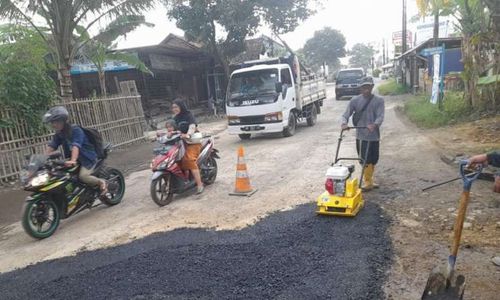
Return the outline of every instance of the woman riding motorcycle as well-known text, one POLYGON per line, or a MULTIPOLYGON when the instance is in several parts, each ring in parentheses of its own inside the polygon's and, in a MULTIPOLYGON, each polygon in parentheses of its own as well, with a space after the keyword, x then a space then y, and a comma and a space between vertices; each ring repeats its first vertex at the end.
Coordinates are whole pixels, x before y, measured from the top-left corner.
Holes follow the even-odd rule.
MULTIPOLYGON (((175 99, 171 107, 177 127, 182 134, 182 138, 187 142, 197 130, 197 124, 195 119, 191 112, 188 109, 184 101, 180 99, 175 99)), ((197 162, 198 156, 200 155, 201 147, 201 143, 186 143, 186 152, 181 162, 182 169, 191 171, 197 185, 197 193, 199 194, 203 192, 204 188, 197 162)))
POLYGON ((58 147, 62 145, 65 158, 70 158, 64 163, 68 167, 74 166, 77 162, 80 164, 79 179, 84 183, 92 187, 99 186, 102 194, 107 193, 107 185, 106 181, 91 175, 94 167, 97 161, 97 155, 93 146, 84 132, 80 127, 71 125, 68 121, 69 114, 66 108, 62 106, 57 106, 50 109, 43 117, 44 123, 50 123, 52 127, 56 132, 46 149, 46 154, 49 155, 57 150, 58 147))

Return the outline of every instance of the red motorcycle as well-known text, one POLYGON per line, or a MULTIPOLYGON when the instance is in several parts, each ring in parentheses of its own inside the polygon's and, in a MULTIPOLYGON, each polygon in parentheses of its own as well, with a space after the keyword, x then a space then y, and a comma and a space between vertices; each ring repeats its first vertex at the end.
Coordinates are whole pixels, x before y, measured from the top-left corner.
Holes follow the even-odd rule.
MULTIPOLYGON (((197 186, 192 175, 188 170, 182 170, 180 166, 180 162, 185 153, 185 143, 180 134, 176 133, 169 137, 165 136, 158 137, 158 141, 163 147, 153 149, 155 156, 151 164, 151 168, 153 172, 150 187, 151 196, 154 202, 160 206, 164 206, 172 202, 174 194, 181 194, 197 186)), ((207 137, 201 140, 202 147, 200 154, 197 160, 202 180, 205 185, 211 185, 216 179, 218 170, 216 161, 219 157, 218 150, 214 148, 214 139, 211 137, 207 137)))

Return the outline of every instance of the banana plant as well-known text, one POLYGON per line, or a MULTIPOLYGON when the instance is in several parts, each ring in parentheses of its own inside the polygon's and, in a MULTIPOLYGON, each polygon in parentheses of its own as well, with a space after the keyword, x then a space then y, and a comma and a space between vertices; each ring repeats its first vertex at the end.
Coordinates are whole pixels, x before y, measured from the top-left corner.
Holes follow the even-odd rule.
POLYGON ((79 56, 91 62, 97 69, 101 93, 105 97, 107 94, 105 72, 105 65, 107 61, 119 61, 124 62, 142 72, 154 75, 152 72, 135 54, 117 51, 112 50, 117 47, 115 42, 120 36, 124 36, 135 29, 139 26, 143 25, 151 27, 155 25, 145 22, 144 16, 134 15, 123 15, 118 17, 111 22, 95 36, 91 38, 87 31, 82 27, 77 27, 77 31, 79 35, 80 47, 79 56))

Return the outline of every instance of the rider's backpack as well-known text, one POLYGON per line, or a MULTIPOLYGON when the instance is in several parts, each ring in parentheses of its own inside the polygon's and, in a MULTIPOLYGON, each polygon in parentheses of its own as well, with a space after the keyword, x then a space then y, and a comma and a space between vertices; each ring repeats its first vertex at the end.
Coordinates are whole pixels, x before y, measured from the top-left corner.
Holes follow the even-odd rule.
POLYGON ((89 140, 89 141, 94 147, 98 158, 100 159, 104 159, 107 157, 107 153, 104 151, 103 138, 101 134, 95 129, 91 128, 81 127, 81 128, 89 140))

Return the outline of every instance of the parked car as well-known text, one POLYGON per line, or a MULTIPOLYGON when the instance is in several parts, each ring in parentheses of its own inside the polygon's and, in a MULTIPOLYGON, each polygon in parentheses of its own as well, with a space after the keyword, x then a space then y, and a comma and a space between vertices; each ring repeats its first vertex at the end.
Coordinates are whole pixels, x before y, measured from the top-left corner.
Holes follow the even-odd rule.
POLYGON ((360 82, 362 78, 366 76, 364 70, 361 68, 352 68, 348 69, 344 69, 339 71, 336 77, 336 86, 335 88, 336 100, 340 100, 344 96, 352 96, 360 94, 360 82))

